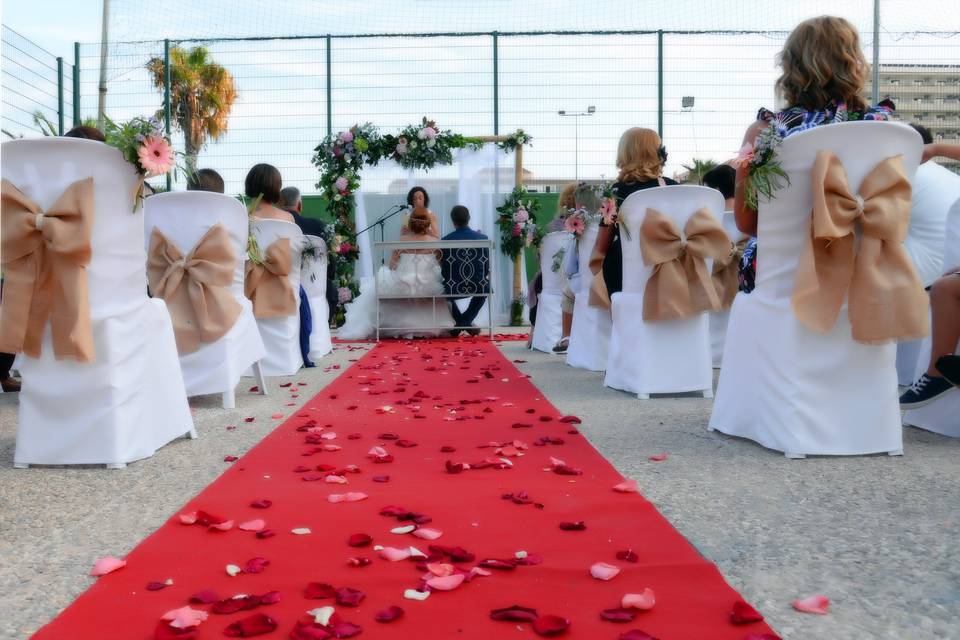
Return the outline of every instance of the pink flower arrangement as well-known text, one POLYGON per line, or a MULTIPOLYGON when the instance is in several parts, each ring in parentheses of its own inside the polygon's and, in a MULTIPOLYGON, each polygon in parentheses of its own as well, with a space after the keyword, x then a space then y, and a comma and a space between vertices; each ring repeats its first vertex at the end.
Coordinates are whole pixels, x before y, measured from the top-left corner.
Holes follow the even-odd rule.
POLYGON ((521 207, 515 213, 513 218, 515 222, 521 223, 527 221, 529 218, 529 214, 526 209, 521 207))
POLYGON ((420 138, 426 140, 432 140, 437 137, 437 132, 432 126, 427 126, 420 130, 419 135, 420 138))
POLYGON ((342 242, 339 247, 339 254, 346 254, 350 253, 353 249, 352 243, 347 242, 342 242))
POLYGON ((614 198, 605 198, 602 202, 599 211, 606 225, 612 225, 615 219, 617 211, 616 210, 616 203, 614 198))
POLYGON ((173 166, 174 160, 174 153, 169 143, 164 138, 152 136, 145 139, 137 152, 139 161, 141 166, 146 172, 148 177, 160 175, 168 173, 173 166))
POLYGON ((582 235, 585 229, 585 225, 584 221, 580 216, 574 215, 569 215, 564 222, 564 227, 565 231, 572 233, 578 237, 582 235))
POLYGON ((351 290, 347 287, 339 287, 337 292, 338 296, 338 301, 340 304, 344 304, 352 300, 352 294, 351 290))
POLYGON ((754 148, 752 144, 748 142, 742 146, 737 156, 731 163, 735 167, 739 167, 745 164, 750 164, 754 159, 754 148))
POLYGON ((337 178, 334 184, 335 187, 341 194, 346 195, 349 184, 348 178, 342 176, 337 178))
POLYGON ((521 235, 521 228, 520 224, 515 224, 512 229, 511 233, 513 238, 514 237, 520 237, 521 235))
POLYGON ((344 143, 348 143, 353 141, 354 137, 353 133, 348 130, 340 133, 338 138, 344 143))

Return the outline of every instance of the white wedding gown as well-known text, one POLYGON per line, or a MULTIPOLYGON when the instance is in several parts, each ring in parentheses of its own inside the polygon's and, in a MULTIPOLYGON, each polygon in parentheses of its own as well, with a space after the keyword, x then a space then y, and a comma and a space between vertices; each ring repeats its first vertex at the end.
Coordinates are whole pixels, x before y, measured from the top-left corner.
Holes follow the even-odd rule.
MULTIPOLYGON (((380 332, 381 337, 434 337, 446 334, 454 325, 447 300, 443 298, 431 299, 416 299, 382 300, 380 306, 380 326, 391 328, 380 332)), ((382 265, 376 275, 376 286, 381 294, 430 296, 444 293, 440 265, 434 253, 402 253, 395 270, 382 265)), ((376 336, 377 309, 373 278, 363 278, 360 284, 360 294, 353 302, 346 305, 346 320, 337 333, 338 338, 348 340, 368 339, 376 336)))

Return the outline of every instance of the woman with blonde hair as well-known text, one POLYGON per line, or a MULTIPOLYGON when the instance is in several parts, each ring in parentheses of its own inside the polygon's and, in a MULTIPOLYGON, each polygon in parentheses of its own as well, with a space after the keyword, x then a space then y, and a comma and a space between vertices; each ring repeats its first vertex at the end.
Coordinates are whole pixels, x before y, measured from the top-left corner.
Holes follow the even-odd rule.
MULTIPOLYGON (((678 184, 673 180, 662 177, 662 170, 668 156, 658 134, 651 129, 635 127, 624 132, 619 141, 616 164, 619 171, 617 182, 613 186, 617 208, 631 194, 640 190, 678 184)), ((602 220, 589 266, 595 275, 602 272, 602 282, 595 276, 591 295, 591 304, 610 307, 610 296, 622 289, 622 251, 619 228, 615 220, 609 225, 602 220)))

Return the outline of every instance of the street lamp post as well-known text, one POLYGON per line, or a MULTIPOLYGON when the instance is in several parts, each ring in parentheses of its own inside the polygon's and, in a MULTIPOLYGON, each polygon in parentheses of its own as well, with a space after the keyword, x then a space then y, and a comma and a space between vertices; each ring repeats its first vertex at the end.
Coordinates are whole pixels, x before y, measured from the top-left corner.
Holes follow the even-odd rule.
POLYGON ((578 140, 579 136, 578 132, 579 122, 579 118, 585 116, 592 116, 596 111, 596 107, 591 105, 587 107, 586 112, 568 112, 565 110, 558 111, 558 115, 562 117, 573 117, 575 124, 575 180, 578 180, 578 140))

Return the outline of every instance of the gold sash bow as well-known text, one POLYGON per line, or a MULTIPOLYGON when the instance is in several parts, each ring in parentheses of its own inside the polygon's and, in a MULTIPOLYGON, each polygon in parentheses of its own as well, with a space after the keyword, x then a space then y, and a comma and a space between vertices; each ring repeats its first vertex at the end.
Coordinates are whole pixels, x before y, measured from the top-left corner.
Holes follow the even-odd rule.
POLYGON ((657 321, 687 318, 707 310, 720 310, 721 301, 705 262, 706 258, 721 259, 729 255, 731 243, 722 226, 706 208, 701 208, 688 219, 684 227, 685 241, 673 219, 654 209, 648 208, 640 228, 640 244, 644 264, 654 266, 645 288, 643 308, 643 321, 657 321))
POLYGON ((235 323, 242 309, 229 290, 237 260, 226 227, 218 223, 209 229, 187 256, 156 227, 151 234, 147 269, 149 285, 154 295, 164 299, 170 312, 173 323, 177 347, 180 354, 194 353, 202 343, 214 342, 226 334, 235 323))
POLYGON ((254 314, 258 318, 289 316, 297 312, 296 298, 288 278, 292 264, 290 238, 278 238, 264 251, 264 259, 262 264, 250 260, 246 263, 245 286, 245 295, 252 301, 254 314))
POLYGON ((93 179, 87 178, 71 184, 48 210, 44 211, 6 178, 0 186, 0 255, 0 263, 5 279, 0 314, 0 351, 12 353, 21 352, 35 358, 40 356, 44 329, 50 320, 55 358, 91 362, 95 359, 90 313, 86 266, 90 263, 93 216, 93 179))
POLYGON ((929 331, 928 300, 914 267, 902 243, 907 233, 911 200, 911 184, 903 169, 901 155, 887 158, 874 167, 863 180, 859 195, 851 193, 844 168, 839 159, 830 151, 819 151, 812 170, 813 206, 810 238, 800 258, 792 301, 793 310, 799 322, 814 331, 827 332, 834 326, 846 297, 853 340, 868 344, 920 338, 929 331), (855 229, 858 222, 862 233, 858 244, 855 229))
POLYGON ((739 264, 749 238, 743 238, 735 244, 731 242, 729 254, 725 257, 714 261, 712 275, 715 288, 720 298, 721 311, 727 309, 731 306, 735 296, 739 290, 739 264))

